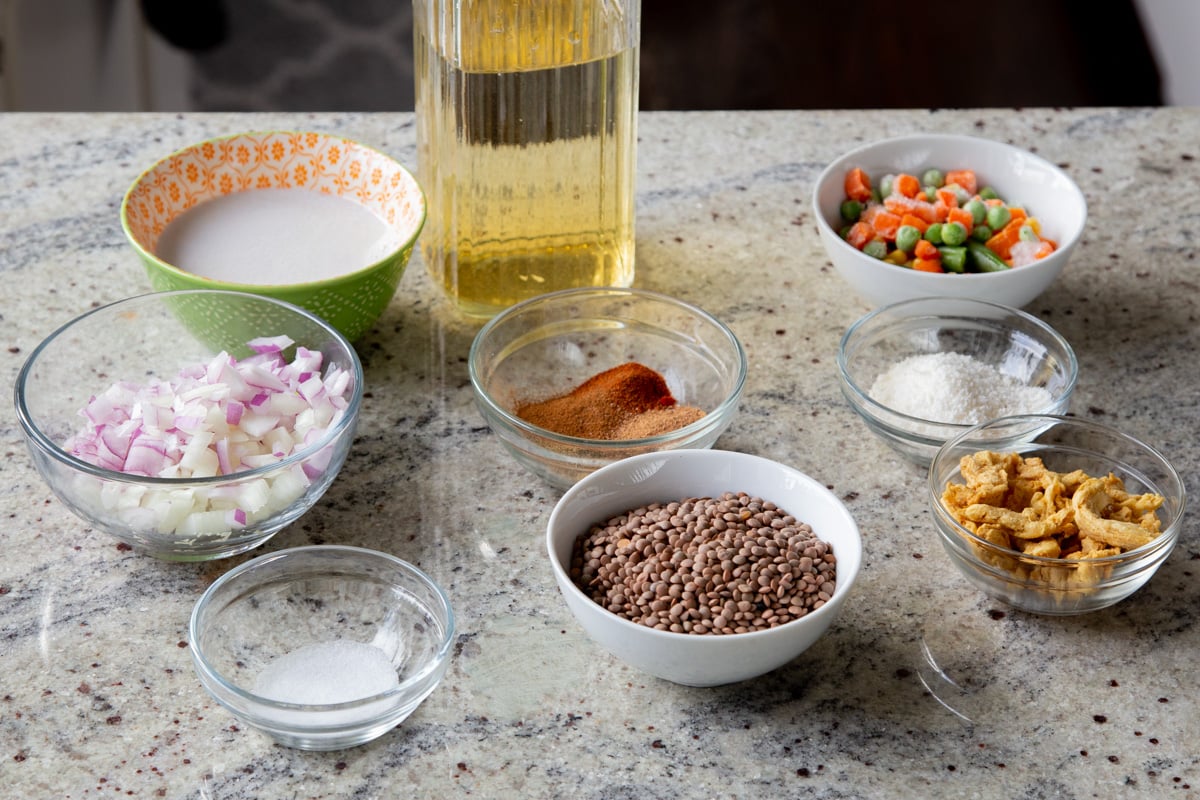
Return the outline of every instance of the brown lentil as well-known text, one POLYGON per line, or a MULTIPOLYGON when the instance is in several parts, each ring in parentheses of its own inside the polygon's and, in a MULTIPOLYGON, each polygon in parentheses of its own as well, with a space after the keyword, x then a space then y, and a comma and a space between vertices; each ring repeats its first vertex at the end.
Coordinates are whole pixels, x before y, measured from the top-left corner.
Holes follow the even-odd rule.
POLYGON ((773 628, 803 616, 825 604, 836 591, 836 558, 829 544, 817 538, 812 528, 770 502, 747 494, 727 492, 717 498, 693 498, 635 508, 594 526, 575 541, 569 572, 572 579, 590 598, 613 613, 647 627, 684 633, 721 635, 773 628))

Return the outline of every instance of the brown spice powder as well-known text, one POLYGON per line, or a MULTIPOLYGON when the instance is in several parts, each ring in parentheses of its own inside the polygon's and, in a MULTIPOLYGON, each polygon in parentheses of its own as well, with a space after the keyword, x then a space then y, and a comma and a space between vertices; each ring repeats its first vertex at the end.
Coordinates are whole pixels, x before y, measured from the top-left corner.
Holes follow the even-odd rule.
POLYGON ((520 404, 515 411, 516 415, 527 422, 562 435, 599 440, 624 440, 650 437, 678 429, 703 417, 706 412, 694 406, 680 406, 672 395, 662 375, 656 371, 636 362, 628 362, 593 376, 568 393, 540 401, 520 404))

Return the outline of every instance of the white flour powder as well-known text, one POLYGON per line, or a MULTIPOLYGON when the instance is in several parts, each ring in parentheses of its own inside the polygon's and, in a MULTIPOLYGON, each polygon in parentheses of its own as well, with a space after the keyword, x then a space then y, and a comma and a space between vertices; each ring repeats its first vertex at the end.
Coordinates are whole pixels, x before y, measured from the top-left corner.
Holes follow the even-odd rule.
POLYGON ((1052 395, 1044 387, 1030 386, 969 355, 947 352, 940 352, 909 357, 895 364, 876 378, 869 392, 871 399, 893 410, 915 417, 936 422, 975 425, 998 417, 1042 411, 1053 401, 1052 395))

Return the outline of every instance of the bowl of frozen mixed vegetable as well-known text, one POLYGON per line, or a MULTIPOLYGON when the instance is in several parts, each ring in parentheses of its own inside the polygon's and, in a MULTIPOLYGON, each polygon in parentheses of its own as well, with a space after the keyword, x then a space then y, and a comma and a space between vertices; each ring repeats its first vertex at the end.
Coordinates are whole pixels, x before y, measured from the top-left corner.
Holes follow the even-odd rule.
POLYGON ((17 377, 15 392, 16 411, 35 466, 57 497, 89 525, 142 552, 168 560, 204 560, 232 555, 258 546, 309 510, 328 488, 344 462, 352 441, 363 390, 362 367, 350 342, 329 323, 296 306, 260 295, 212 290, 151 293, 90 310, 51 332, 29 357, 17 377), (208 334, 218 326, 230 331, 253 331, 236 346, 216 342, 208 334))
POLYGON ((1087 218, 1086 198, 1063 169, 1032 153, 1007 144, 976 137, 942 134, 920 134, 884 140, 854 149, 832 162, 819 177, 812 197, 819 234, 837 273, 869 304, 878 305, 924 297, 949 297, 985 300, 1014 307, 1024 306, 1046 290, 1061 273, 1082 235, 1087 218))

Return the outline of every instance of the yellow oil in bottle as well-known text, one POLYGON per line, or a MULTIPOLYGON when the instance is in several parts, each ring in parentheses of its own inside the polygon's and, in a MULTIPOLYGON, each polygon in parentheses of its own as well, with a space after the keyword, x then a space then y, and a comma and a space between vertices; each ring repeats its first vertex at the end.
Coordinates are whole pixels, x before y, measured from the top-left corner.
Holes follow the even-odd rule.
POLYGON ((634 276, 634 189, 638 60, 638 5, 609 0, 459 0, 455 3, 428 0, 414 7, 419 175, 428 199, 428 220, 421 238, 423 257, 433 277, 464 313, 487 317, 521 300, 555 290, 584 286, 629 286, 634 276))

